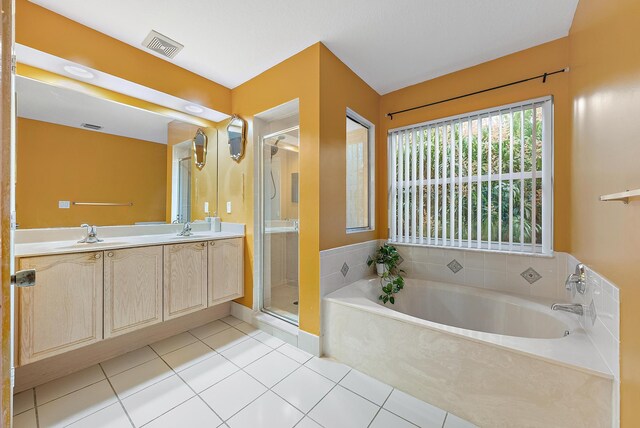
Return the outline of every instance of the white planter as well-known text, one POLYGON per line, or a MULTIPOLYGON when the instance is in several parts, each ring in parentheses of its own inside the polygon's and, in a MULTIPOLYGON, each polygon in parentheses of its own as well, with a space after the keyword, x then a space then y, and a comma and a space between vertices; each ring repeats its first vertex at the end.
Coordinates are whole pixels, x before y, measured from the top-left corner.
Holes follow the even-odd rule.
POLYGON ((383 263, 376 263, 376 269, 378 276, 382 277, 386 269, 385 264, 383 263))

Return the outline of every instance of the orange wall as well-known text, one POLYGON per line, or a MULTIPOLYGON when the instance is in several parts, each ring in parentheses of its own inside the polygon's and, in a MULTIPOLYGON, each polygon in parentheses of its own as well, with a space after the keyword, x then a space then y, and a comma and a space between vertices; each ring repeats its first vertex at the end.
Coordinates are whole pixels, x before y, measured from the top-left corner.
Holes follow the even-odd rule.
POLYGON ((232 110, 248 121, 246 154, 239 164, 231 160, 228 154, 226 133, 222 132, 219 141, 220 155, 219 159, 220 207, 224 208, 226 201, 232 201, 233 213, 228 215, 223 208, 221 214, 223 221, 245 222, 247 230, 245 257, 245 298, 238 301, 250 307, 253 303, 253 275, 254 261, 253 200, 253 172, 255 151, 252 124, 254 115, 298 98, 300 103, 300 179, 299 228, 300 285, 299 308, 301 329, 314 334, 319 334, 320 327, 319 266, 319 188, 320 102, 320 44, 315 44, 232 90, 232 110))
MULTIPOLYGON (((320 44, 320 115, 321 121, 320 138, 320 250, 322 250, 377 239, 380 230, 387 231, 386 223, 379 219, 375 220, 375 229, 371 231, 346 234, 346 111, 347 107, 365 118, 378 128, 378 120, 380 96, 331 52, 328 48, 320 44)), ((386 203, 386 195, 380 185, 376 185, 376 201, 386 203)), ((386 150, 386 138, 377 142, 377 151, 386 150)), ((301 199, 306 196, 303 189, 301 199)))
POLYGON ((231 91, 227 88, 157 57, 55 13, 26 0, 16 0, 15 25, 15 34, 16 42, 45 52, 169 94, 229 114, 231 113, 231 91))
POLYGON ((51 227, 78 226, 84 222, 101 226, 129 224, 139 221, 165 221, 166 145, 26 119, 19 118, 17 122, 16 144, 17 168, 16 201, 17 221, 21 229, 51 227), (134 202, 133 207, 87 207, 73 206, 69 209, 58 209, 58 200, 94 202, 134 202))
MULTIPOLYGON (((554 250, 568 252, 570 236, 570 173, 568 167, 570 160, 570 104, 568 92, 569 78, 565 73, 549 77, 545 85, 538 80, 442 104, 397 115, 392 120, 386 117, 387 113, 494 86, 563 68, 568 65, 569 51, 569 38, 564 38, 466 69, 395 91, 382 96, 380 107, 379 147, 377 168, 379 181, 384 188, 384 192, 378 200, 378 212, 379 224, 387 225, 388 220, 387 205, 387 168, 386 145, 388 130, 403 126, 463 113, 549 95, 554 96, 554 164, 554 250)), ((387 238, 386 226, 379 236, 387 238)))
POLYGON ((623 427, 640 427, 640 339, 640 310, 640 200, 636 199, 628 205, 617 202, 599 202, 598 195, 618 192, 640 187, 640 143, 638 139, 640 132, 640 27, 640 3, 636 0, 580 0, 570 34, 570 93, 573 106, 572 129, 572 160, 565 165, 572 171, 571 190, 571 251, 576 257, 613 281, 620 289, 621 317, 621 422, 623 427))

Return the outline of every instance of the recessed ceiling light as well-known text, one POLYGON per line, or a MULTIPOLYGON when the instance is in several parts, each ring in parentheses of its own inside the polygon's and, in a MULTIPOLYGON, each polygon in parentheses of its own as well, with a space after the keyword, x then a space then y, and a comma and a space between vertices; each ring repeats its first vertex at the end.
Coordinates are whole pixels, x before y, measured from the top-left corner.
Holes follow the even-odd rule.
POLYGON ((90 71, 81 67, 76 66, 72 65, 67 65, 63 67, 66 72, 72 75, 83 78, 90 79, 96 76, 90 71))
POLYGON ((204 108, 201 107, 196 105, 188 105, 184 107, 185 110, 191 113, 199 114, 204 112, 204 108))

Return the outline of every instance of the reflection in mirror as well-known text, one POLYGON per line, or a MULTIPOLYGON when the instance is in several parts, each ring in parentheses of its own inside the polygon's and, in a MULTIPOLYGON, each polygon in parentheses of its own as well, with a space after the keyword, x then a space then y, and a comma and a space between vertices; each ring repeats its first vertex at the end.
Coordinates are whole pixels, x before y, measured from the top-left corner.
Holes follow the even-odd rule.
POLYGON ((208 139, 206 135, 202 129, 198 129, 194 138, 193 139, 193 149, 195 164, 200 170, 204 167, 206 162, 207 148, 208 139))
POLYGON ((196 221, 217 210, 217 130, 177 120, 166 115, 116 102, 80 91, 16 75, 17 122, 16 141, 16 217, 20 229, 61 227, 77 227, 83 223, 101 226, 196 221), (207 165, 200 169, 192 168, 195 163, 192 148, 194 137, 199 130, 208 148, 207 165), (205 211, 205 201, 211 208, 205 211))
POLYGON ((231 158, 236 161, 240 160, 244 154, 244 148, 246 132, 246 128, 244 120, 235 114, 231 119, 227 127, 229 149, 231 158))

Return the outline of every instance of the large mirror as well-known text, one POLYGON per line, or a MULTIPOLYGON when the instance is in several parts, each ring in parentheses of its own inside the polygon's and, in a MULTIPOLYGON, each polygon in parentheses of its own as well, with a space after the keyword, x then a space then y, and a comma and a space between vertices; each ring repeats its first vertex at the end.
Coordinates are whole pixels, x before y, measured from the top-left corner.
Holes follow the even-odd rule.
POLYGON ((16 148, 16 213, 18 228, 23 229, 63 227, 76 227, 83 223, 105 226, 198 221, 217 213, 217 130, 213 127, 202 126, 202 122, 194 118, 193 123, 149 110, 113 101, 62 85, 58 86, 18 75, 16 79, 17 115, 16 148))

